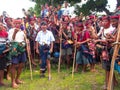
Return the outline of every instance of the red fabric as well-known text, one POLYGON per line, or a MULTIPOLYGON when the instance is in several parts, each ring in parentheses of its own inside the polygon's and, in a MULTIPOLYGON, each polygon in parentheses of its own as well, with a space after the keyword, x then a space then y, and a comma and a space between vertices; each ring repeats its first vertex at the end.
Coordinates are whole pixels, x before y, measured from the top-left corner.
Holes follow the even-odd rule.
MULTIPOLYGON (((81 42, 86 40, 91 37, 90 36, 90 35, 88 31, 85 31, 82 39, 81 40, 82 33, 78 34, 77 35, 77 41, 81 42)), ((72 32, 72 36, 74 37, 75 33, 76 32, 72 32)))
POLYGON ((88 31, 85 31, 83 37, 82 37, 82 33, 81 32, 78 36, 78 41, 81 42, 82 42, 88 39, 89 37, 90 39, 90 35, 88 31), (81 40, 81 36, 82 38, 81 40))
POLYGON ((0 37, 3 38, 7 38, 8 37, 8 33, 4 30, 1 30, 0 33, 0 37))
POLYGON ((115 16, 111 16, 111 19, 119 19, 119 16, 117 15, 113 15, 115 16))

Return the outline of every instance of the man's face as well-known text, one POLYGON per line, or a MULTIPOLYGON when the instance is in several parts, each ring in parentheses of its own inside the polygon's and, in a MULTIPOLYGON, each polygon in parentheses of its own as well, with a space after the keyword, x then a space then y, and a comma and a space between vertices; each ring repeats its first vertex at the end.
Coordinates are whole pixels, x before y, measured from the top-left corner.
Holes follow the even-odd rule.
POLYGON ((6 22, 8 26, 12 26, 13 25, 11 20, 9 20, 6 22))
POLYGON ((82 31, 83 29, 83 27, 77 26, 75 27, 78 32, 82 31))
POLYGON ((108 28, 110 25, 110 21, 106 19, 102 21, 103 26, 104 28, 108 28))
POLYGON ((47 25, 45 24, 44 23, 41 27, 42 30, 46 30, 47 29, 47 25))
POLYGON ((19 22, 17 22, 13 25, 15 25, 15 27, 20 29, 21 23, 19 22))
POLYGON ((117 28, 118 24, 118 20, 116 19, 111 19, 111 22, 112 26, 117 28))

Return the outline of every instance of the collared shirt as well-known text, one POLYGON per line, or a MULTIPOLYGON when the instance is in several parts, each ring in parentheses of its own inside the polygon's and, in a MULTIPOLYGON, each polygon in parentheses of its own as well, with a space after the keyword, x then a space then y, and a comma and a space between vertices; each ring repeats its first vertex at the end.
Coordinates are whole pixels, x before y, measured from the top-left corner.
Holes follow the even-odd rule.
POLYGON ((55 39, 51 31, 46 30, 44 33, 41 29, 41 31, 39 31, 36 37, 35 41, 39 42, 40 45, 44 45, 45 44, 50 45, 51 42, 55 41, 55 39))

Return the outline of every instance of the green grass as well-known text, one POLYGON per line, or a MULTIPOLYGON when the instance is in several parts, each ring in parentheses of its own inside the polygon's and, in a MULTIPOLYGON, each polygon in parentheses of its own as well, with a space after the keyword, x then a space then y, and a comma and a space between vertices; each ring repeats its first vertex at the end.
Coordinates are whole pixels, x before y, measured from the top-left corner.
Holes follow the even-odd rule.
MULTIPOLYGON (((21 84, 18 89, 14 89, 17 90, 103 90, 102 87, 104 84, 104 70, 100 68, 102 67, 99 65, 96 66, 97 72, 90 72, 88 71, 84 73, 78 72, 80 73, 75 73, 73 78, 72 79, 72 75, 71 73, 72 69, 68 70, 64 69, 66 68, 64 67, 61 68, 61 72, 59 73, 57 73, 57 67, 52 67, 52 80, 50 81, 48 81, 48 76, 46 72, 46 77, 44 78, 40 78, 40 74, 38 70, 38 72, 33 71, 33 80, 30 80, 30 71, 28 69, 24 69, 22 75, 21 74, 21 79, 25 81, 25 84, 21 84)), ((14 90, 11 87, 10 81, 6 81, 5 79, 5 83, 6 83, 10 86, 6 87, 0 87, 0 90, 14 90)), ((113 90, 120 90, 120 85, 119 85, 113 90)), ((117 73, 117 78, 119 81, 120 84, 120 78, 117 73)), ((39 71, 39 68, 38 69, 39 71)))

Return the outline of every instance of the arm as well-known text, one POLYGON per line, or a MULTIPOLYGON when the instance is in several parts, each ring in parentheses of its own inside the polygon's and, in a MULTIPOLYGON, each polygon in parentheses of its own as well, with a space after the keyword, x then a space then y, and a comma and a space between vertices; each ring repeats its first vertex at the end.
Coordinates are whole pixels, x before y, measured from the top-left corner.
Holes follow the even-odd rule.
POLYGON ((68 37, 65 33, 64 31, 62 32, 65 37, 65 39, 68 39, 68 37))
POLYGON ((16 34, 19 30, 20 29, 15 29, 13 34, 12 37, 13 41, 14 40, 16 36, 16 34))
POLYGON ((53 51, 53 42, 51 42, 50 49, 50 53, 54 52, 53 51))
POLYGON ((36 53, 39 54, 39 49, 38 48, 39 44, 36 40, 36 53))

